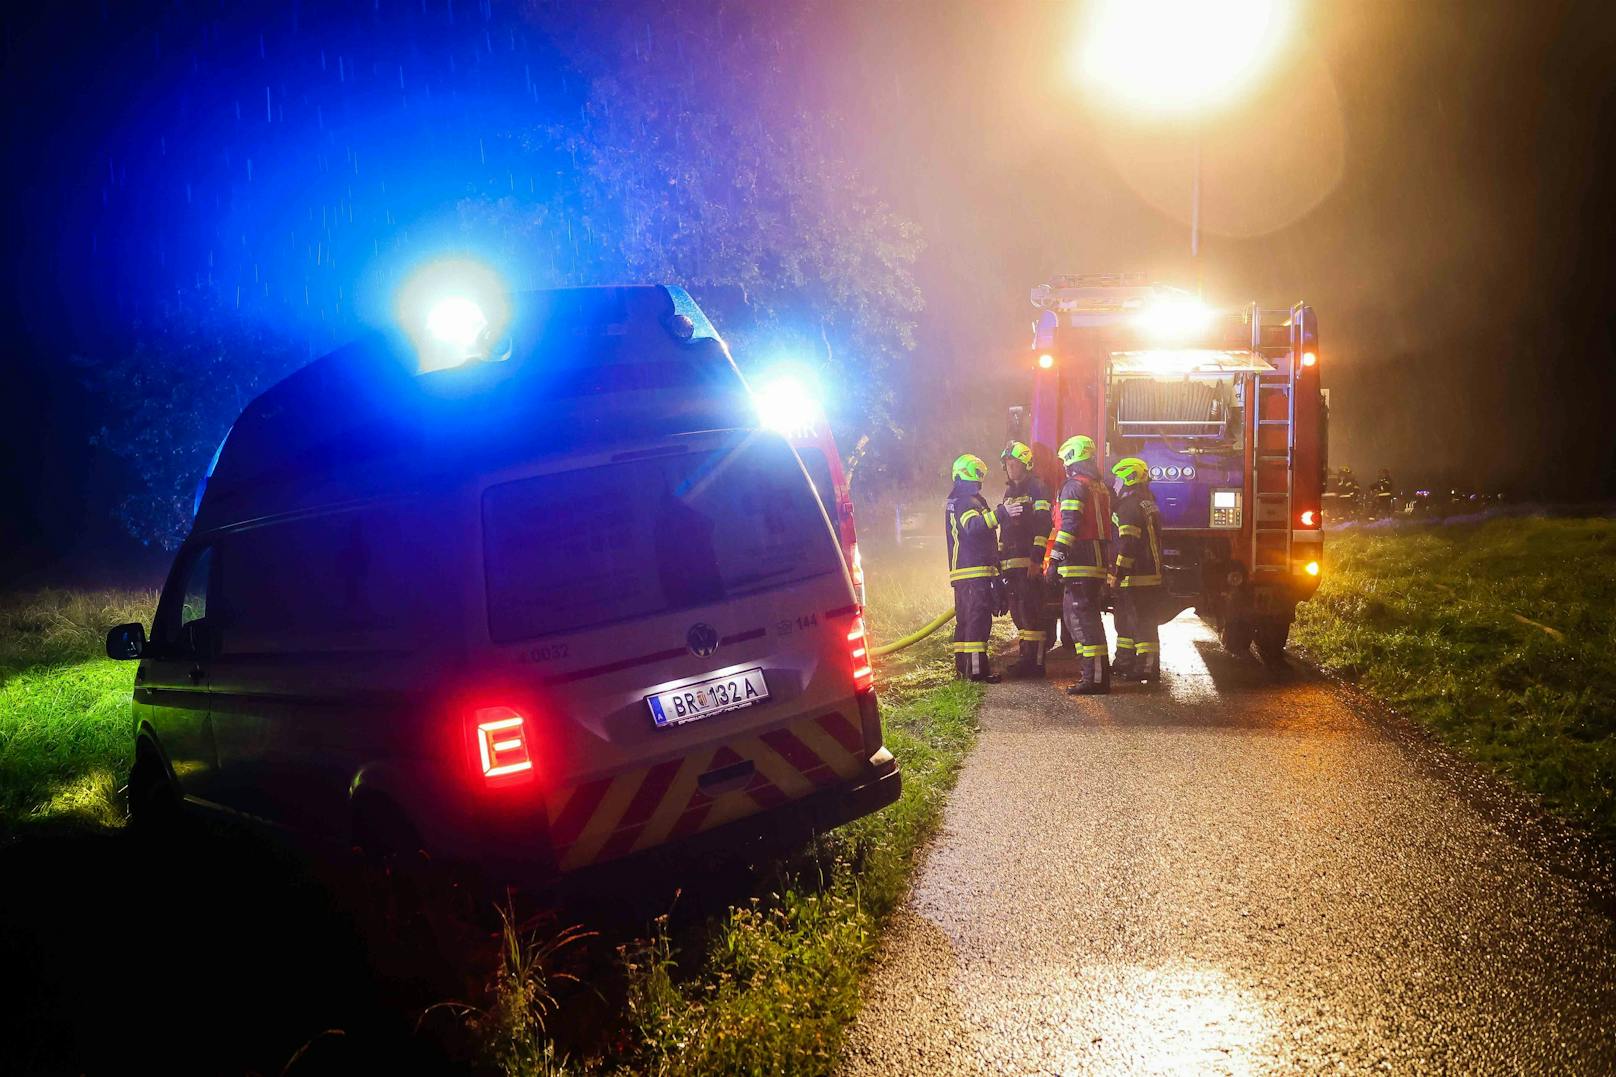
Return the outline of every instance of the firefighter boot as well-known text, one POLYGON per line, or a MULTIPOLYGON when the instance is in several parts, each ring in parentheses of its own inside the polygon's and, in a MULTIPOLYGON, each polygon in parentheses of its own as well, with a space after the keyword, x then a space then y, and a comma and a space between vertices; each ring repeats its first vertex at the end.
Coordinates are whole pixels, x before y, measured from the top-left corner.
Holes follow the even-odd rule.
POLYGON ((1135 667, 1136 679, 1143 683, 1156 683, 1160 681, 1160 662, 1159 641, 1140 641, 1136 646, 1137 655, 1135 667))
POLYGON ((1149 655, 1138 655, 1129 661, 1115 663, 1112 668, 1115 675, 1120 682, 1141 684, 1159 680, 1159 671, 1153 675, 1151 671, 1152 660, 1149 655))
POLYGON ((1104 646, 1080 648, 1086 653, 1080 665, 1081 679, 1066 690, 1069 695, 1085 695, 1108 694, 1110 690, 1110 664, 1104 646))
MULTIPOLYGON (((1029 630, 1021 633, 1018 659, 1006 671, 1005 676, 1014 679, 1040 679, 1045 675, 1044 648, 1044 639, 1035 637, 1034 631, 1029 630)), ((1035 636, 1042 637, 1045 633, 1039 632, 1035 636)))
POLYGON ((992 684, 1000 683, 1002 678, 997 674, 993 673, 986 653, 979 652, 969 654, 970 666, 969 680, 976 682, 992 684))

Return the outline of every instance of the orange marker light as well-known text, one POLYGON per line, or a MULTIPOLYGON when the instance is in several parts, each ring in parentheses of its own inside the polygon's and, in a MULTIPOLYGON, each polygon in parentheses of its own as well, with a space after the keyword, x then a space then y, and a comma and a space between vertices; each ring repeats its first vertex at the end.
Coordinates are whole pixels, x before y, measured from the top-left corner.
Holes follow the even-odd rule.
POLYGON ((1316 365, 1317 361, 1317 355, 1313 352, 1304 352, 1301 358, 1302 367, 1312 367, 1316 365))
POLYGON ((1043 369, 1051 369, 1054 363, 1054 358, 1052 354, 1044 353, 1039 356, 1038 361, 1039 367, 1043 369))
POLYGON ((1311 561, 1305 566, 1305 570, 1308 575, 1317 577, 1320 573, 1320 564, 1316 561, 1311 561))
POLYGON ((1305 510, 1300 515, 1300 524, 1304 527, 1312 527, 1316 525, 1317 521, 1317 515, 1315 511, 1311 510, 1305 510))

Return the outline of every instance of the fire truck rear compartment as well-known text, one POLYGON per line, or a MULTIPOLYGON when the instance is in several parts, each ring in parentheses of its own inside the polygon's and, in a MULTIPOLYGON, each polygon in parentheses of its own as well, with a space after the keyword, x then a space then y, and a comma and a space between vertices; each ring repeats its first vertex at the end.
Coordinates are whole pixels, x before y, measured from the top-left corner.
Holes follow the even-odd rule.
POLYGON ((1229 378, 1162 379, 1150 378, 1126 378, 1116 382, 1118 397, 1116 416, 1117 433, 1122 437, 1220 439, 1227 435, 1229 419, 1235 408, 1233 380, 1229 378))

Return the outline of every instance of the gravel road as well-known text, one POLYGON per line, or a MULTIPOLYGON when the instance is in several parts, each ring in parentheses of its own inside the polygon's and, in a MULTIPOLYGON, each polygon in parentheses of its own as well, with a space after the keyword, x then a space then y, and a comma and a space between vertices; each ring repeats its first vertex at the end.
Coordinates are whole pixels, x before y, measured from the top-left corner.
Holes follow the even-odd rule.
POLYGON ((1163 628, 1164 682, 1103 697, 1067 698, 1058 664, 1052 682, 1007 683, 989 690, 979 744, 965 768, 906 908, 896 916, 840 1067, 847 1075, 1293 1072, 1616 1073, 1616 933, 1605 886, 1574 873, 1585 853, 1492 782, 1389 721, 1360 713, 1329 683, 1297 667, 1279 671, 1223 654, 1201 624, 1188 616, 1163 628))

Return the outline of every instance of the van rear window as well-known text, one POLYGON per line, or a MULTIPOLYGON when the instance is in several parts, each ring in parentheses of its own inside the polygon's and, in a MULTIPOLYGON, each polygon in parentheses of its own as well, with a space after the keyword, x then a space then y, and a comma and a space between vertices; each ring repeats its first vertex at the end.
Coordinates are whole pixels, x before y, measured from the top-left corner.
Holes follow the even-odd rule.
POLYGON ((815 492, 790 446, 774 435, 750 434, 719 450, 662 455, 506 483, 487 490, 483 502, 485 568, 491 638, 502 643, 671 612, 769 590, 840 569, 839 551, 815 492))

